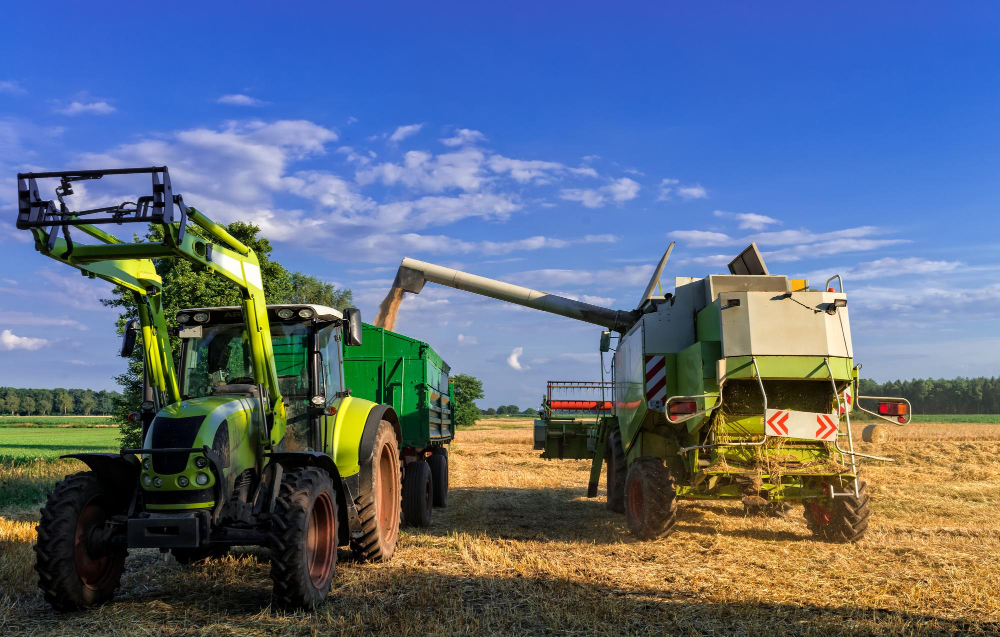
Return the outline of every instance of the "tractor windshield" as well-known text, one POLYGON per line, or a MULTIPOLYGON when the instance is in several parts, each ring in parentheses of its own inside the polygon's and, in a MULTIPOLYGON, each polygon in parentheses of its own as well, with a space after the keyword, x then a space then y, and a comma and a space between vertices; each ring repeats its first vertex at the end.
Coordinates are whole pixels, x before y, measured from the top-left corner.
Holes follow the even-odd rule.
MULTIPOLYGON (((240 384, 254 384, 251 346, 243 324, 204 325, 200 337, 185 339, 181 369, 182 377, 181 391, 184 399, 212 395, 215 387, 240 384)), ((279 386, 291 417, 300 405, 304 406, 310 396, 308 363, 309 359, 308 328, 302 324, 272 324, 271 328, 275 363, 279 379, 279 386)))

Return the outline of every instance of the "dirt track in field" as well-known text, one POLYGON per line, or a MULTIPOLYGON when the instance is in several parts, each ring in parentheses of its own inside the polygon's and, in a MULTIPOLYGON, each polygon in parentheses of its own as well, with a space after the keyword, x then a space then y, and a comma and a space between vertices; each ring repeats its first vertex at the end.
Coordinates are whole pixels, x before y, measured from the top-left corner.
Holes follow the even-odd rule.
POLYGON ((873 496, 869 534, 856 546, 831 545, 812 540, 797 508, 787 520, 744 517, 741 504, 683 502, 675 533, 661 541, 636 542, 626 533, 622 517, 605 511, 604 498, 584 498, 589 465, 579 461, 543 461, 531 447, 530 422, 483 421, 475 430, 461 432, 452 450, 451 500, 448 508, 435 510, 433 526, 425 531, 405 530, 396 557, 388 564, 358 565, 343 551, 332 596, 314 613, 286 613, 271 609, 266 551, 250 550, 201 566, 185 568, 153 551, 132 551, 120 594, 113 603, 80 615, 58 616, 41 603, 31 571, 34 513, 30 506, 0 511, 0 632, 46 634, 485 634, 657 634, 718 635, 997 634, 1000 628, 1000 425, 914 425, 892 443, 865 449, 898 458, 895 465, 868 464, 863 470, 873 496))

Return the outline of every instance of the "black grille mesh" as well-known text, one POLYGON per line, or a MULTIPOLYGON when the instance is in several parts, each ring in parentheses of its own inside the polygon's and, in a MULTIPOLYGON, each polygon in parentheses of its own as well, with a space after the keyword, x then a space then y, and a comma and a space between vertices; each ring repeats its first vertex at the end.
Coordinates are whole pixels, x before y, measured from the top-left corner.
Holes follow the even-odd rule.
MULTIPOLYGON (((205 419, 204 415, 185 418, 168 418, 158 417, 153 420, 152 427, 151 448, 155 449, 168 448, 191 448, 199 430, 205 419)), ((152 454, 152 463, 154 471, 163 474, 174 474, 183 471, 188 462, 189 454, 185 453, 173 453, 169 454, 152 454)))

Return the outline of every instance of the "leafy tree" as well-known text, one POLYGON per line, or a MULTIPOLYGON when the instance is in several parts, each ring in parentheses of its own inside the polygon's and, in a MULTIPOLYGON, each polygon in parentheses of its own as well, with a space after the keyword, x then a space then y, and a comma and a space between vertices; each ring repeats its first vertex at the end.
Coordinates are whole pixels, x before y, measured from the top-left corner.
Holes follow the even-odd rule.
POLYGON ((20 409, 20 398, 17 392, 12 388, 7 390, 4 399, 4 409, 13 415, 20 409))
POLYGON ((54 391, 54 402, 55 408, 59 410, 64 416, 73 409, 74 403, 72 396, 64 389, 59 388, 54 391))
POLYGON ((52 391, 45 389, 38 389, 33 390, 34 396, 34 404, 35 412, 39 415, 47 415, 51 413, 53 409, 52 391))
POLYGON ((20 402, 20 406, 22 411, 29 415, 33 413, 35 409, 35 402, 34 398, 30 395, 26 395, 20 402))
POLYGON ((485 413, 490 416, 497 415, 497 411, 496 409, 491 407, 487 409, 485 413))
POLYGON ((77 413, 89 416, 93 410, 97 407, 98 402, 94 393, 90 390, 87 390, 82 393, 77 406, 77 413))
POLYGON ((540 412, 534 408, 529 408, 531 407, 524 409, 524 413, 528 415, 532 415, 533 416, 538 414, 540 412))
MULTIPOLYGON (((351 290, 339 290, 308 275, 290 272, 278 262, 271 259, 272 245, 266 238, 259 236, 259 226, 242 222, 234 222, 226 226, 229 233, 254 251, 259 261, 264 292, 268 303, 320 303, 341 309, 351 302, 352 296, 351 290), (319 298, 307 298, 312 293, 318 294, 319 298)), ((229 280, 185 259, 159 259, 154 262, 163 282, 164 310, 168 329, 177 328, 176 316, 177 310, 188 307, 238 306, 242 298, 239 288, 229 280)), ((114 378, 123 391, 114 398, 112 414, 121 427, 122 443, 127 446, 140 446, 140 426, 128 420, 128 414, 137 408, 142 400, 142 346, 138 344, 123 373, 114 378)), ((102 300, 105 306, 122 308, 118 321, 118 329, 121 334, 126 320, 138 317, 132 293, 117 287, 112 298, 102 300)), ((158 242, 162 237, 162 229, 154 226, 144 239, 158 242)), ((171 351, 179 351, 179 338, 171 337, 171 351)), ((188 226, 187 232, 199 233, 199 228, 188 226)))
POLYGON ((450 379, 454 386, 454 419, 456 424, 460 426, 473 426, 481 415, 479 408, 475 405, 475 401, 484 397, 481 381, 472 376, 464 374, 452 375, 450 379))

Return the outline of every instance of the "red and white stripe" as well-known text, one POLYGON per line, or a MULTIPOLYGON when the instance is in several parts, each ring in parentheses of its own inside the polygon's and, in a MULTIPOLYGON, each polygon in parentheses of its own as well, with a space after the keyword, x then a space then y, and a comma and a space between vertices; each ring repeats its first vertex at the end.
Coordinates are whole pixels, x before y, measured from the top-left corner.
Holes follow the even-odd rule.
POLYGON ((645 358, 645 379, 646 395, 647 401, 653 401, 658 400, 661 406, 666 400, 666 372, 665 357, 661 355, 647 355, 645 358))

